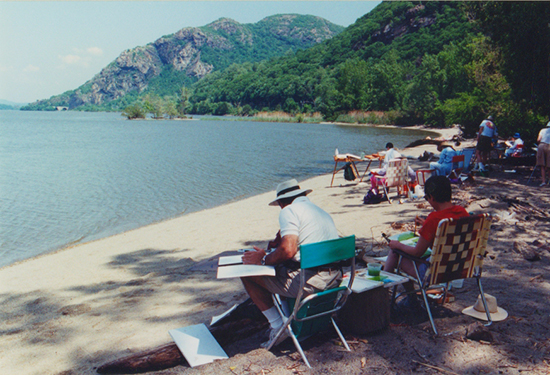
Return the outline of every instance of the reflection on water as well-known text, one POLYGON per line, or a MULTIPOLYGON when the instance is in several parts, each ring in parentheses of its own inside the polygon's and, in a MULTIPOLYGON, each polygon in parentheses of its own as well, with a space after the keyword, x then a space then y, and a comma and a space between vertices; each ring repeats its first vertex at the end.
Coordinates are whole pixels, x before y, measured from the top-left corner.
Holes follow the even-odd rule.
POLYGON ((148 224, 272 190, 278 182, 288 178, 304 179, 331 171, 334 165, 332 156, 337 146, 341 152, 372 153, 382 149, 386 142, 391 141, 399 148, 420 137, 418 133, 400 129, 389 129, 312 124, 267 123, 216 120, 184 121, 125 120, 120 114, 107 113, 0 111, 0 266, 75 243, 96 239, 148 224))

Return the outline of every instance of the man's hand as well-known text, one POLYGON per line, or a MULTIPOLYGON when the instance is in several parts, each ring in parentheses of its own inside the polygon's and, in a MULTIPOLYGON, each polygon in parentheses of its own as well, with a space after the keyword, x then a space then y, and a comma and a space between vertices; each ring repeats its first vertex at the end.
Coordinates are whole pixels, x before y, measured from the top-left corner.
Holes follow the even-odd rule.
POLYGON ((268 244, 267 248, 270 249, 274 249, 278 247, 281 243, 281 240, 280 231, 278 231, 274 239, 274 240, 268 242, 268 244))
POLYGON ((243 262, 243 264, 248 264, 261 265, 262 261, 262 260, 266 254, 265 250, 255 246, 253 246, 253 247, 255 251, 249 251, 244 254, 242 258, 243 262))

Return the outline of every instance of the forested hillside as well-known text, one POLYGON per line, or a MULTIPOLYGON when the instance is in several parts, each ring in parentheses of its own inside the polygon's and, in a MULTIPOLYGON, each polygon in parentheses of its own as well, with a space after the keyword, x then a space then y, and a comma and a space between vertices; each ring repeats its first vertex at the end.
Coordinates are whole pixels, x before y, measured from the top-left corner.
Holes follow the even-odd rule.
POLYGON ((198 80, 214 71, 221 70, 234 63, 256 62, 310 47, 318 43, 331 38, 345 29, 316 16, 285 14, 270 16, 254 24, 242 24, 227 18, 223 18, 203 27, 182 29, 174 34, 162 37, 150 44, 127 50, 92 79, 80 87, 49 99, 30 104, 25 110, 52 110, 57 106, 66 106, 71 109, 90 110, 121 110, 133 102, 146 98, 155 106, 158 99, 168 97, 163 101, 175 103, 184 86, 188 87, 198 80))
POLYGON ((425 112, 425 107, 438 98, 449 96, 450 91, 463 90, 467 74, 459 68, 465 64, 464 48, 474 37, 473 24, 468 21, 459 3, 429 2, 419 6, 408 2, 387 2, 380 5, 332 40, 293 55, 265 62, 235 66, 207 77, 195 85, 191 102, 195 104, 192 112, 201 112, 207 107, 204 102, 216 103, 225 102, 238 105, 249 104, 254 109, 272 109, 281 108, 286 111, 319 110, 328 118, 334 118, 335 114, 353 110, 382 110, 399 109, 414 117, 418 117, 417 111, 425 112), (438 76, 429 77, 430 94, 425 81, 429 72, 437 72, 438 76))
MULTIPOLYGON (((291 56, 260 63, 235 66, 207 77, 195 84, 191 112, 202 113, 212 112, 219 105, 237 107, 249 105, 254 110, 281 109, 290 112, 320 111, 328 120, 345 120, 358 111, 384 111, 384 121, 401 124, 425 123, 440 126, 460 123, 468 133, 473 134, 481 120, 490 113, 495 117, 502 135, 508 135, 521 128, 525 138, 532 139, 550 111, 550 27, 550 2, 384 2, 333 39, 291 56)), ((356 116, 352 120, 362 119, 356 116)))

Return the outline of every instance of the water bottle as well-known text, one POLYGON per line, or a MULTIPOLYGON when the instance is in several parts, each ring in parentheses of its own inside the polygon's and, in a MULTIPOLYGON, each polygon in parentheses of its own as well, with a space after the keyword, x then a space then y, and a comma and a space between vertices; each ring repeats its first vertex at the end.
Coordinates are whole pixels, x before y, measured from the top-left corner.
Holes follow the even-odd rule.
POLYGON ((336 148, 335 151, 335 155, 338 155, 339 153, 338 148, 336 148))

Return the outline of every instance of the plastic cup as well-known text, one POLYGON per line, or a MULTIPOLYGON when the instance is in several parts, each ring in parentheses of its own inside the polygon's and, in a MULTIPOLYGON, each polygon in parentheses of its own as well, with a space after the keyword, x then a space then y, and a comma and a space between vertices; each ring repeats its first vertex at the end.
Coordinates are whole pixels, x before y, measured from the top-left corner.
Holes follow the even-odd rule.
POLYGON ((377 263, 369 263, 367 264, 368 274, 370 276, 380 276, 381 266, 381 264, 377 263))

